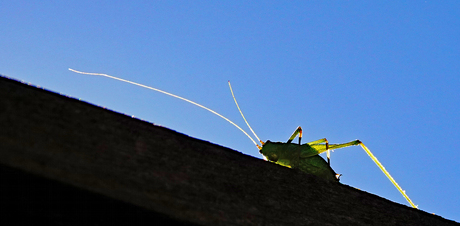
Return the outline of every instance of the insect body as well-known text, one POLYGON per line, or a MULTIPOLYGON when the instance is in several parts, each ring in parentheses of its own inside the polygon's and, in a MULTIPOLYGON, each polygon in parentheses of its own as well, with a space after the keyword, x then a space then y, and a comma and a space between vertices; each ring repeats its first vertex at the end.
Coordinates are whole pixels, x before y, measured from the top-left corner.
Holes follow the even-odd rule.
POLYGON ((339 181, 340 175, 336 174, 330 166, 330 155, 328 154, 328 162, 318 155, 324 152, 353 145, 358 145, 362 142, 358 140, 343 144, 335 144, 329 145, 326 138, 304 144, 300 144, 301 136, 301 127, 298 127, 297 129, 291 137, 286 143, 266 141, 260 149, 260 153, 269 161, 291 168, 298 169, 304 172, 315 175, 327 180, 334 181, 339 181), (291 143, 297 134, 299 132, 299 144, 295 144, 291 143))
POLYGON ((266 141, 260 152, 268 161, 276 163, 280 165, 295 169, 298 169, 304 172, 318 176, 324 179, 334 181, 338 181, 337 175, 327 162, 323 158, 318 155, 321 152, 311 145, 307 143, 302 145, 298 144, 266 141))
POLYGON ((266 141, 266 142, 261 141, 252 129, 243 114, 235 98, 230 82, 228 82, 233 98, 238 109, 245 122, 251 131, 258 140, 262 146, 256 143, 250 135, 236 124, 230 120, 216 112, 202 105, 182 97, 151 87, 137 83, 112 76, 106 74, 81 72, 69 68, 69 70, 80 74, 97 75, 106 77, 125 82, 162 93, 185 101, 207 110, 229 122, 241 131, 259 148, 259 152, 263 155, 266 160, 291 168, 298 169, 304 172, 315 175, 329 181, 338 181, 339 177, 330 166, 330 151, 336 149, 357 145, 361 146, 370 157, 406 199, 412 207, 417 208, 414 204, 401 188, 367 147, 361 141, 357 140, 341 144, 329 144, 326 138, 303 144, 301 144, 302 130, 300 125, 291 136, 286 143, 266 141), (327 163, 323 158, 318 155, 323 152, 327 152, 327 163), (293 139, 298 136, 299 138, 299 144, 292 144, 293 139))

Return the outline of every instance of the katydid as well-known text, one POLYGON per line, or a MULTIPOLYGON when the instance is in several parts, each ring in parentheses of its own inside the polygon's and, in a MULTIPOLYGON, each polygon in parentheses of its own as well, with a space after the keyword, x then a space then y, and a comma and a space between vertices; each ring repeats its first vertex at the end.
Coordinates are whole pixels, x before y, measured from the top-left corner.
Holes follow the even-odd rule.
POLYGON ((302 134, 302 130, 300 126, 295 130, 286 143, 280 142, 272 142, 268 139, 265 143, 258 137, 249 124, 243 114, 234 95, 230 82, 228 81, 229 86, 232 96, 239 111, 245 122, 253 134, 261 144, 260 145, 244 130, 232 121, 211 109, 185 98, 148 86, 123 79, 105 74, 99 73, 91 73, 74 70, 69 68, 70 71, 82 74, 103 76, 152 90, 183 100, 206 110, 224 119, 244 133, 259 149, 259 153, 261 153, 266 160, 287 167, 300 170, 306 173, 315 175, 329 181, 338 182, 340 175, 336 174, 330 165, 330 151, 336 149, 357 145, 361 146, 364 150, 388 178, 410 204, 414 208, 418 208, 405 193, 388 172, 367 147, 361 141, 357 140, 340 144, 330 144, 326 138, 321 139, 303 144, 301 144, 302 134), (327 152, 327 162, 319 154, 327 152), (291 143, 298 135, 298 144, 291 143))

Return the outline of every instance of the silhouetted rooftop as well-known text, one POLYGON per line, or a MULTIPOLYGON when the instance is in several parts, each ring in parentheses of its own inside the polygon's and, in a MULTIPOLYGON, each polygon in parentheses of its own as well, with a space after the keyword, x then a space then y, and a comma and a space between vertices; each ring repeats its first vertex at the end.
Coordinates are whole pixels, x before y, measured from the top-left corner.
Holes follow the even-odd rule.
POLYGON ((59 225, 141 224, 164 223, 184 225, 418 225, 459 225, 456 222, 393 202, 343 184, 324 181, 320 178, 273 164, 209 142, 195 139, 184 134, 90 104, 4 77, 0 77, 0 145, 1 215, 0 219, 1 225, 30 224, 59 225))

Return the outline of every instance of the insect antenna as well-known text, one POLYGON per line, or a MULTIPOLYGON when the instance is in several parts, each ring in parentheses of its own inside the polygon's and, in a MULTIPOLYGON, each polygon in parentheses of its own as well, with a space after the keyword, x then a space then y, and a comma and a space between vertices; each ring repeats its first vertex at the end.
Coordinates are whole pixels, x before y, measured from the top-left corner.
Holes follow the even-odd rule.
MULTIPOLYGON (((263 146, 264 144, 264 143, 256 134, 247 121, 244 116, 244 115, 241 110, 234 95, 234 93, 231 86, 230 81, 228 81, 228 82, 230 89, 231 92, 236 105, 239 111, 245 122, 251 131, 254 135, 259 141, 263 146)), ((257 143, 256 146, 260 149, 263 147, 260 147, 257 143)))
POLYGON ((215 111, 195 102, 190 100, 171 93, 158 89, 148 86, 134 82, 116 77, 105 74, 99 73, 91 73, 78 71, 73 69, 69 68, 70 71, 81 74, 92 75, 101 76, 106 77, 124 82, 138 86, 152 90, 162 93, 187 102, 197 106, 206 110, 222 118, 237 128, 245 134, 255 145, 259 147, 259 146, 249 134, 236 124, 227 118, 216 112, 215 111))

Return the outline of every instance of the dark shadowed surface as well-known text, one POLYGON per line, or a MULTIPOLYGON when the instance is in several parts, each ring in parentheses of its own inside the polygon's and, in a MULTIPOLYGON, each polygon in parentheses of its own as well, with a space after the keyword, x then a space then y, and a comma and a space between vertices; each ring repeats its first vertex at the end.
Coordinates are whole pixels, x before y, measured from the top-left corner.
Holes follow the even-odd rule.
MULTIPOLYGON (((95 225, 116 222, 128 224, 164 221, 186 224, 213 225, 459 225, 453 221, 402 205, 342 184, 328 182, 314 176, 263 161, 224 147, 190 137, 162 127, 80 101, 2 77, 0 81, 0 146, 2 215, 22 214, 24 218, 34 218, 37 224, 78 224, 82 222, 95 225)), ((8 220, 16 220, 10 216, 8 220)))
POLYGON ((194 224, 182 222, 172 218, 126 202, 121 201, 53 180, 27 173, 23 171, 0 165, 0 217, 0 225, 151 225, 157 223, 165 225, 196 225, 194 224))

